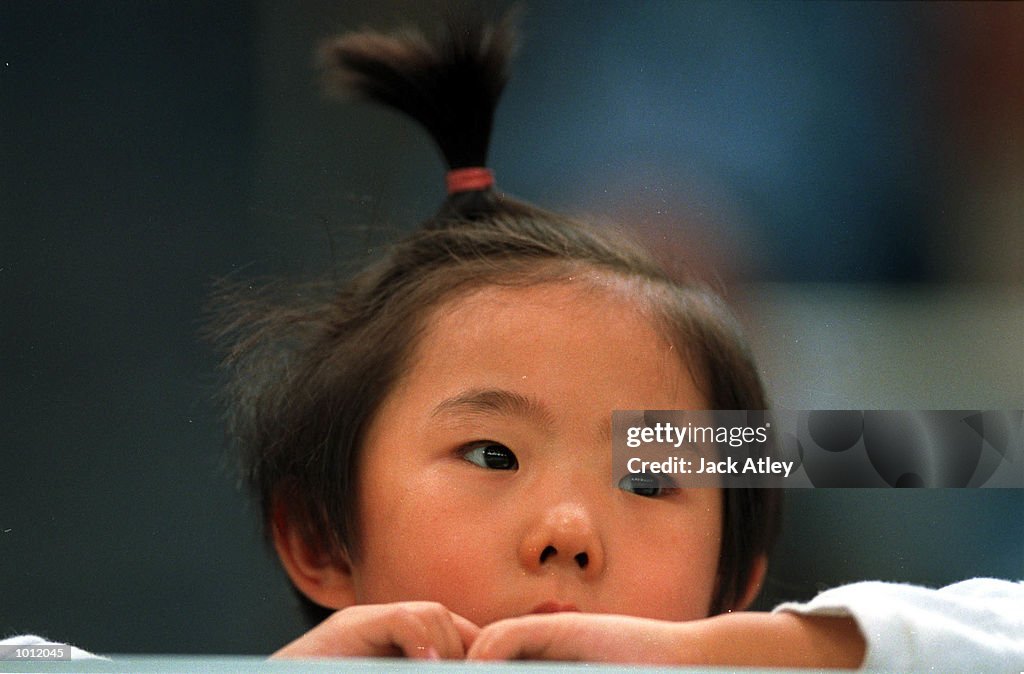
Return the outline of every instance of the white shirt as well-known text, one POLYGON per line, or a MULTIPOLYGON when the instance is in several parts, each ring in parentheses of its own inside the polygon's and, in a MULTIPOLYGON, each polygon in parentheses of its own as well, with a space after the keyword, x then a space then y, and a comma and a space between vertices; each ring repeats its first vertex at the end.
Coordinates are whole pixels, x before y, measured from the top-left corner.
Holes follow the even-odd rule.
POLYGON ((960 582, 937 590, 911 585, 880 582, 859 582, 825 591, 806 603, 785 603, 773 609, 807 615, 849 616, 856 620, 867 646, 862 669, 870 670, 969 672, 981 671, 1024 672, 1024 582, 980 578, 960 582))
POLYGON ((45 647, 50 646, 67 648, 67 659, 74 660, 94 659, 103 660, 107 660, 107 658, 93 654, 73 646, 66 644, 57 642, 53 642, 40 636, 28 634, 29 635, 20 635, 0 640, 0 646, 45 647))

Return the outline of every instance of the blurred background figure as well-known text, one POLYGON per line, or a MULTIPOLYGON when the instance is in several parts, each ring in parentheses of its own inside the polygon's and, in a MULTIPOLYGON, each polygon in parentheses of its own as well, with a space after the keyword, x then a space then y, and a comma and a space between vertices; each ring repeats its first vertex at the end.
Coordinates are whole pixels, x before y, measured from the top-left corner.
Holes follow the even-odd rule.
MULTIPOLYGON (((343 272, 433 211, 443 199, 442 164, 427 140, 411 123, 359 103, 339 104, 322 96, 312 54, 319 40, 349 28, 435 21, 445 5, 439 2, 93 2, 88 4, 17 0, 0 3, 0 556, 0 633, 36 631, 101 652, 270 652, 301 629, 287 585, 260 546, 255 519, 226 466, 215 404, 215 357, 199 339, 205 299, 214 278, 304 277, 343 272)), ((556 210, 622 223, 635 230, 682 271, 693 270, 722 287, 746 321, 775 406, 791 408, 995 409, 1024 407, 1024 8, 1017 4, 625 2, 534 0, 524 8, 522 53, 497 119, 491 162, 502 189, 556 210)), ((822 587, 865 577, 941 584, 974 574, 1024 578, 1024 495, 1018 490, 860 492, 818 490, 790 494, 786 530, 770 574, 765 602, 809 596, 822 587)))

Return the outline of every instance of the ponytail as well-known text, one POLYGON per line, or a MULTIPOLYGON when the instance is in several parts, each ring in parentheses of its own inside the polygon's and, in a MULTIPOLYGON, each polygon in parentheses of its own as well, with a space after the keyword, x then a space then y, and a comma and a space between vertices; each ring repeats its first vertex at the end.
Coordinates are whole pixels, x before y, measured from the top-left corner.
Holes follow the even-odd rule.
MULTIPOLYGON (((320 51, 320 59, 330 92, 349 92, 399 111, 417 121, 429 134, 440 151, 448 169, 447 183, 449 196, 439 214, 440 219, 477 219, 483 215, 493 215, 502 200, 493 191, 493 175, 487 167, 487 157, 496 107, 509 77, 509 66, 516 46, 515 13, 510 12, 497 22, 489 23, 478 18, 469 20, 449 17, 445 30, 432 40, 413 28, 390 34, 368 31, 346 34, 324 43, 320 51)), ((439 222, 427 222, 425 228, 437 228, 439 222)), ((516 211, 521 204, 510 205, 516 211)))

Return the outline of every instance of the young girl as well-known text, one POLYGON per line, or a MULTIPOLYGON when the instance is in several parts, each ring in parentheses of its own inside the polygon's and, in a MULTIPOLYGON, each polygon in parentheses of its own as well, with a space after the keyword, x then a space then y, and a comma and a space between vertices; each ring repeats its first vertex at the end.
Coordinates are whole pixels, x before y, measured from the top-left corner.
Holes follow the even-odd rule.
MULTIPOLYGON (((277 652, 280 657, 363 656, 469 659, 525 658, 628 662, 800 666, 901 665, 885 655, 904 646, 878 640, 873 623, 840 601, 770 613, 742 613, 759 591, 779 519, 780 493, 767 489, 676 489, 652 476, 611 476, 611 411, 618 409, 765 409, 760 379, 735 322, 718 297, 696 283, 675 280, 628 240, 515 200, 497 191, 485 159, 495 106, 505 83, 514 36, 508 21, 454 25, 435 42, 411 32, 391 36, 368 32, 341 37, 323 51, 333 82, 407 114, 429 131, 448 163, 448 197, 439 212, 380 261, 317 298, 304 291, 302 304, 276 305, 242 291, 227 293, 221 336, 231 344, 231 430, 241 452, 246 478, 260 500, 267 533, 315 628, 277 652)), ((953 590, 945 601, 973 610, 977 588, 953 590)), ((1000 641, 995 648, 961 651, 1001 659, 1020 655, 1000 641)), ((1019 614, 992 629, 1024 632, 1019 614)), ((1021 593, 1018 584, 998 584, 998 593, 1021 593)), ((925 649, 949 630, 936 637, 916 635, 925 649)))

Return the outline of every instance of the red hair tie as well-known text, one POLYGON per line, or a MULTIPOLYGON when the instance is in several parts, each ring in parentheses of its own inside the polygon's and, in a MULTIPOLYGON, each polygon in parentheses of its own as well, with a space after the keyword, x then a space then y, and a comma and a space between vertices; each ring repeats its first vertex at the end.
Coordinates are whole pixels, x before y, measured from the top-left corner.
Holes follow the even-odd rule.
POLYGON ((483 167, 468 167, 450 170, 446 176, 447 191, 449 195, 463 192, 480 191, 490 188, 494 185, 494 175, 490 169, 483 167))

